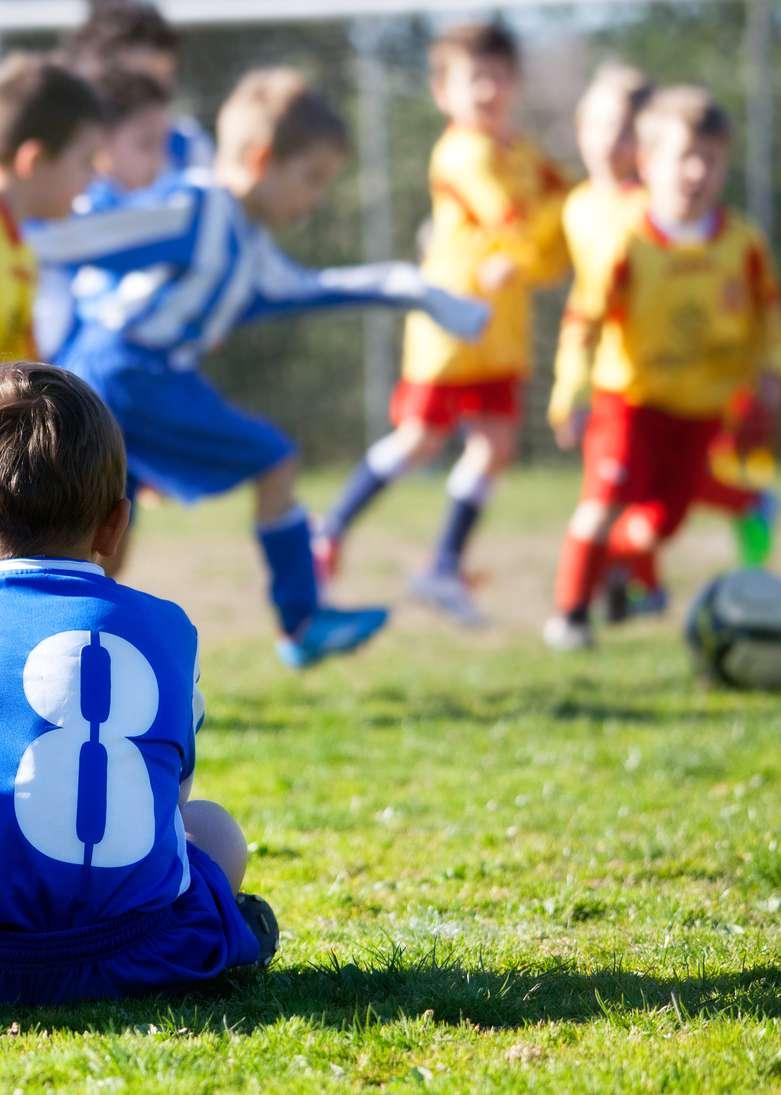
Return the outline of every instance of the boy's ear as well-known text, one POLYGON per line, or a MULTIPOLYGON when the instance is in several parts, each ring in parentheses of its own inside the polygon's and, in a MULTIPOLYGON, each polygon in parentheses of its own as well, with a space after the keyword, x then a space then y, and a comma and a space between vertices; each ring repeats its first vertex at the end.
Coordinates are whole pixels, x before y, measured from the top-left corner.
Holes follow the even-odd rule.
POLYGON ((249 144, 244 150, 242 156, 244 167, 249 171, 258 179, 265 175, 272 158, 272 149, 270 144, 249 144))
POLYGON ((131 505, 127 498, 122 498, 116 504, 106 519, 99 525, 94 534, 92 544, 92 553, 107 558, 113 557, 117 552, 130 521, 131 505))
POLYGON ((46 151, 42 143, 35 139, 27 139, 17 149, 13 158, 12 169, 15 175, 23 179, 29 179, 46 156, 46 151))

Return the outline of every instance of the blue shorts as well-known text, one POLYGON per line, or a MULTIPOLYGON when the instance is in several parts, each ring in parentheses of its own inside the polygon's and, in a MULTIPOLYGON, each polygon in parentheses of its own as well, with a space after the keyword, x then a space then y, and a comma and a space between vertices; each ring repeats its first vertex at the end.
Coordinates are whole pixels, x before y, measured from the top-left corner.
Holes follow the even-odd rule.
POLYGON ((121 426, 126 444, 130 484, 143 482, 186 503, 206 495, 222 493, 243 482, 265 474, 296 452, 293 443, 272 423, 231 406, 206 379, 195 371, 174 371, 161 356, 131 347, 115 338, 88 334, 78 337, 62 364, 87 382, 108 404, 121 426))
POLYGON ((0 1004, 56 1004, 95 999, 110 999, 187 986, 209 980, 230 967, 254 963, 259 957, 259 944, 242 917, 224 872, 200 849, 188 843, 192 885, 172 905, 150 912, 131 912, 113 920, 78 929, 46 933, 0 931, 0 1004))

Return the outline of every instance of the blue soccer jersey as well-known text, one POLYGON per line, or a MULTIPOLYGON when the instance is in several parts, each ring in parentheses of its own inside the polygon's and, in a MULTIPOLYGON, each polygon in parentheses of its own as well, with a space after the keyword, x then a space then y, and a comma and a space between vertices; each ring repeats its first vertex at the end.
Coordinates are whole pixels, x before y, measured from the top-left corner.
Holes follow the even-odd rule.
POLYGON ((93 564, 66 560, 17 559, 0 561, 0 672, 0 838, 4 884, 0 890, 0 925, 7 930, 46 932, 89 926, 135 911, 153 911, 171 905, 191 884, 184 828, 178 803, 181 783, 194 771, 195 735, 204 714, 197 686, 197 636, 194 628, 180 607, 117 584, 93 564))
POLYGON ((167 148, 167 160, 164 170, 176 172, 180 172, 195 168, 210 168, 213 163, 215 150, 212 139, 196 118, 189 116, 180 116, 174 119, 169 134, 167 148))
POLYGON ((395 262, 319 270, 302 267, 280 251, 264 227, 248 219, 240 202, 228 190, 213 184, 206 171, 167 176, 147 191, 128 194, 119 208, 88 213, 60 223, 26 226, 26 236, 42 265, 96 266, 111 272, 116 278, 100 299, 90 298, 89 325, 110 333, 124 345, 176 370, 195 369, 203 355, 218 345, 239 325, 289 311, 376 304, 404 308, 422 308, 458 336, 477 336, 489 314, 483 303, 455 297, 430 285, 411 264, 395 262))

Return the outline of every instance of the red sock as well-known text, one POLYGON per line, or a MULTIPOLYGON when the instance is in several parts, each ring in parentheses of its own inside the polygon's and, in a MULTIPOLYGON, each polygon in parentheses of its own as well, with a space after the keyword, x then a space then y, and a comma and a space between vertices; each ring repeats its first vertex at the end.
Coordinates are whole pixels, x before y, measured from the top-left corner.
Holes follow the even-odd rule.
POLYGON ((563 614, 588 607, 602 573, 608 549, 605 543, 580 540, 568 533, 564 541, 557 574, 555 594, 556 606, 563 614))
POLYGON ((629 579, 651 590, 659 589, 660 581, 657 566, 656 551, 638 549, 627 535, 628 525, 633 513, 628 509, 612 528, 608 543, 609 547, 608 565, 620 565, 627 571, 629 579))

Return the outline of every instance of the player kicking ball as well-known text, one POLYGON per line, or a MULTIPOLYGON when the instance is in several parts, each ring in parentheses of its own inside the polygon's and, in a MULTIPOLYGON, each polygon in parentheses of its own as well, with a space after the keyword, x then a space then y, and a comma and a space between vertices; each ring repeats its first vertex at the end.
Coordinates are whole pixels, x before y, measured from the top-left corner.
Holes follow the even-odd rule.
POLYGON ((91 214, 29 233, 41 262, 94 265, 115 274, 102 299, 95 298, 61 364, 87 381, 105 400, 121 423, 128 454, 130 496, 141 482, 185 502, 226 491, 243 481, 254 484, 256 539, 270 571, 270 597, 280 625, 279 657, 297 669, 362 645, 386 624, 387 611, 380 607, 341 609, 320 603, 311 546, 308 514, 295 500, 296 458, 293 444, 274 424, 230 406, 196 370, 201 358, 240 325, 281 313, 345 305, 369 305, 422 308, 465 337, 479 333, 488 315, 483 303, 457 298, 427 283, 411 265, 396 263, 318 271, 300 267, 276 249, 269 232, 305 218, 316 207, 344 161, 347 139, 343 122, 297 72, 287 69, 251 71, 238 85, 218 114, 218 150, 214 181, 189 175, 167 178, 146 193, 132 196, 116 210, 91 214))
POLYGON ((201 983, 234 966, 271 961, 279 938, 273 911, 260 899, 238 893, 247 862, 247 844, 235 820, 216 802, 189 801, 195 763, 195 736, 204 716, 198 686, 197 633, 180 607, 115 583, 97 562, 115 556, 127 526, 130 506, 125 494, 126 468, 121 432, 106 407, 85 383, 61 369, 32 363, 0 364, 0 663, 5 683, 0 695, 2 793, 0 797, 0 839, 4 852, 4 883, 0 897, 0 1002, 44 1004, 117 997, 201 983))

